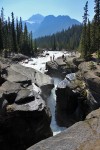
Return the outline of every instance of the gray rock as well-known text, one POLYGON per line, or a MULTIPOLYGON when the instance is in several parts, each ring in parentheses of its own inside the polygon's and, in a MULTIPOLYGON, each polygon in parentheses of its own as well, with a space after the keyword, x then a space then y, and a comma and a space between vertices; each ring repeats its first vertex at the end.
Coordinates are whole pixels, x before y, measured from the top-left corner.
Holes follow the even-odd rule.
POLYGON ((19 53, 20 54, 16 54, 12 57, 12 61, 21 61, 29 58, 29 57, 19 53))
POLYGON ((34 83, 39 87, 41 88, 42 92, 41 96, 46 99, 48 94, 49 94, 51 90, 54 86, 54 83, 52 78, 45 74, 43 74, 40 72, 35 70, 35 69, 22 66, 23 65, 15 64, 17 65, 12 65, 11 68, 15 71, 20 73, 21 71, 21 74, 27 77, 29 78, 27 79, 31 79, 33 83, 34 83), (46 90, 43 89, 48 89, 46 90))
POLYGON ((27 89, 24 89, 20 90, 17 94, 17 98, 16 96, 15 103, 18 104, 24 104, 28 102, 34 101, 35 100, 35 96, 34 93, 27 89))
POLYGON ((31 79, 30 79, 27 77, 21 74, 21 72, 17 72, 10 68, 8 68, 7 71, 8 73, 6 79, 9 81, 19 83, 22 85, 20 86, 26 87, 31 85, 32 83, 31 84, 31 79))
POLYGON ((9 66, 10 65, 3 63, 1 60, 0 63, 0 85, 1 85, 6 81, 5 76, 7 76, 7 69, 9 66))
POLYGON ((97 150, 100 147, 100 109, 99 109, 95 111, 94 111, 90 114, 89 115, 85 121, 82 121, 75 124, 71 127, 67 129, 63 132, 55 136, 42 141, 38 143, 27 149, 28 150, 41 150, 42 147, 42 150, 91 150, 91 149, 96 150, 95 148, 97 147, 97 150), (86 149, 85 148, 85 146, 87 146, 86 149), (90 142, 90 146, 89 144, 90 142))
POLYGON ((54 75, 58 74, 62 76, 64 76, 69 73, 76 72, 77 70, 77 69, 76 65, 71 62, 73 61, 69 62, 68 62, 62 59, 63 58, 60 58, 56 59, 57 60, 50 62, 52 61, 47 62, 46 65, 46 69, 48 70, 48 74, 54 74, 54 75))
POLYGON ((52 132, 50 128, 51 117, 47 108, 46 107, 45 103, 42 99, 41 97, 37 97, 34 99, 35 100, 28 103, 22 104, 20 105, 19 103, 18 105, 14 103, 14 104, 9 105, 9 104, 6 106, 4 110, 0 116, 0 149, 3 150, 24 150, 28 148, 30 146, 42 140, 51 136, 52 136, 52 132))
POLYGON ((77 109, 78 105, 78 99, 79 93, 73 91, 73 88, 75 88, 73 84, 71 83, 72 82, 66 79, 65 79, 59 83, 56 90, 56 119, 57 123, 59 126, 63 126, 68 127, 76 122, 77 119, 76 118, 75 113, 77 109))
POLYGON ((14 102, 17 95, 18 91, 20 91, 21 87, 19 83, 9 82, 11 81, 6 81, 5 84, 4 82, 0 88, 0 90, 3 94, 3 98, 7 100, 8 102, 9 103, 13 103, 14 102))
POLYGON ((1 87, 0 88, 0 149, 3 150, 24 150, 30 146, 42 140, 51 136, 52 136, 52 132, 50 126, 51 118, 51 114, 44 101, 39 94, 39 93, 35 92, 33 87, 32 86, 32 82, 34 82, 38 87, 42 89, 43 93, 45 90, 45 94, 42 93, 43 96, 49 94, 53 85, 53 81, 50 77, 30 68, 27 68, 18 64, 13 64, 6 68, 7 74, 3 74, 3 76, 7 81, 3 83, 1 87))

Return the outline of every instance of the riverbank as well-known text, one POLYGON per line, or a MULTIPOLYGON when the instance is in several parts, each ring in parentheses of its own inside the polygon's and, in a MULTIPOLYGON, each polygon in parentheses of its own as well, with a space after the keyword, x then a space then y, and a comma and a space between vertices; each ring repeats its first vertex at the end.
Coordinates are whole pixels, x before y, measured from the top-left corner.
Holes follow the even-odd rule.
MULTIPOLYGON (((52 149, 54 150, 59 148, 63 150, 67 149, 69 150, 84 149, 86 150, 98 148, 100 144, 100 133, 99 129, 100 123, 99 119, 100 117, 100 110, 98 109, 100 106, 100 93, 99 95, 100 87, 100 65, 94 60, 96 59, 92 59, 89 61, 85 61, 79 58, 75 58, 70 60, 77 66, 78 70, 75 74, 76 74, 76 78, 72 81, 66 75, 66 78, 61 82, 60 83, 57 88, 58 91, 56 95, 57 95, 57 99, 56 99, 59 106, 56 106, 61 109, 58 111, 58 115, 59 113, 61 118, 61 124, 64 120, 64 124, 60 125, 62 126, 69 126, 71 127, 59 134, 44 141, 42 141, 29 148, 28 150, 38 149, 40 149, 41 145, 42 145, 43 150, 47 148, 51 150, 52 149), (61 110, 64 114, 61 115, 61 110), (70 121, 71 119, 72 123, 70 125, 70 121), (87 144, 91 142, 91 145, 87 144), (68 124, 68 120, 69 118, 69 122, 68 124), (81 121, 84 120, 85 118, 85 121, 81 121), (92 111, 95 110, 97 111, 92 111), (77 122, 79 123, 74 123, 77 122), (74 124, 73 126, 71 125, 74 124)), ((54 63, 50 63, 49 68, 49 70, 52 74, 52 68, 55 72, 55 69, 52 64, 54 63)))
MULTIPOLYGON (((51 76, 54 81, 54 88, 52 90, 50 96, 48 93, 48 97, 46 101, 47 101, 47 105, 50 109, 52 116, 51 121, 51 125, 50 125, 53 132, 53 135, 55 135, 61 132, 67 128, 60 127, 57 125, 55 117, 55 112, 56 102, 56 98, 55 91, 58 84, 63 78, 62 74, 61 76, 60 73, 56 74, 56 77, 55 74, 54 75, 52 71, 51 75, 48 71, 47 67, 47 63, 50 62, 53 64, 55 62, 57 61, 55 60, 59 60, 59 59, 63 61, 62 55, 63 56, 64 54, 64 57, 71 59, 73 57, 74 57, 76 56, 72 56, 70 53, 57 51, 45 51, 42 55, 41 53, 41 58, 40 56, 36 58, 32 58, 28 60, 26 60, 23 62, 21 62, 21 65, 26 66, 24 67, 34 68, 40 72, 44 74, 46 73, 47 74, 51 76), (53 58, 54 55, 54 60, 53 58), (51 59, 52 57, 52 61, 51 59)), ((47 89, 46 90, 47 92, 47 89)), ((44 92, 45 94, 45 91, 44 92)))
MULTIPOLYGON (((12 150, 23 149, 23 144, 25 149, 34 144, 50 136, 52 136, 52 132, 50 128, 50 122, 53 126, 54 135, 61 132, 64 128, 60 128, 55 121, 54 115, 55 111, 54 109, 56 105, 56 112, 56 113, 60 114, 62 120, 60 123, 65 123, 61 125, 58 123, 59 125, 67 127, 72 126, 65 131, 51 139, 51 141, 57 137, 59 137, 59 144, 62 137, 66 139, 65 134, 66 132, 70 133, 73 128, 72 124, 80 120, 84 120, 87 115, 92 111, 100 107, 100 101, 99 103, 100 95, 99 93, 100 89, 100 67, 98 63, 94 59, 87 62, 75 56, 69 56, 69 53, 65 56, 68 57, 63 59, 62 55, 64 52, 56 53, 58 52, 53 52, 58 59, 55 59, 51 61, 47 62, 51 54, 44 57, 39 58, 39 64, 38 62, 38 58, 34 60, 29 58, 20 64, 15 62, 7 61, 9 63, 6 63, 6 60, 0 63, 1 64, 0 91, 1 89, 0 106, 0 128, 1 126, 0 136, 2 140, 0 142, 0 147, 5 149, 9 148, 12 150), (77 69, 74 69, 76 77, 72 82, 69 76, 65 76, 65 79, 60 82, 56 90, 56 96, 54 92, 55 91, 53 79, 46 75, 47 73, 51 72, 51 77, 54 77, 56 70, 57 72, 56 74, 59 78, 65 72, 67 75, 69 68, 71 74, 72 72, 71 67, 75 65, 77 69), (48 105, 54 104, 52 108, 53 111, 52 115, 53 121, 51 121, 51 114, 47 106, 47 98, 49 98, 48 105), (44 65, 50 64, 48 70, 44 65), (56 69, 53 67, 56 63, 56 69), (57 108, 63 108, 59 109, 57 113, 57 108), (15 123, 11 124, 15 119, 15 123), (61 113, 63 109, 64 114, 61 113), (34 69, 35 66, 38 70, 34 69), (33 61, 36 64, 32 64, 33 61), (39 68, 43 66, 43 69, 39 68), (72 123, 69 123, 71 119, 72 123), (14 141, 10 140, 14 138, 14 141), (21 144, 20 141, 24 141, 21 144), (69 117, 69 122, 67 121, 69 117), (35 126, 33 125, 35 121, 35 126), (16 132, 14 131, 16 127, 16 132), (57 104, 54 102, 57 101, 57 104), (29 65, 29 67, 25 66, 29 65), (53 90, 51 93, 51 89, 53 90)), ((89 135, 86 133, 88 125, 84 134, 89 135)), ((79 136, 76 132, 74 136, 79 136)), ((54 141, 55 145, 54 145, 56 149, 57 145, 54 141)), ((77 126, 79 129, 80 127, 78 124, 77 126)), ((84 141, 86 140, 84 136, 84 141)), ((58 77, 59 82, 60 81, 58 77)), ((34 147, 31 148, 34 149, 34 147)))
POLYGON ((49 76, 37 71, 34 69, 25 67, 17 63, 10 60, 5 59, 1 58, 3 59, 0 62, 0 74, 1 72, 0 81, 0 149, 7 150, 7 149, 14 150, 21 150, 26 149, 30 146, 40 141, 53 135, 53 134, 50 127, 51 118, 51 114, 47 106, 44 98, 50 93, 52 88, 54 87, 53 80, 49 76), (46 92, 45 91, 44 93, 45 89, 47 89, 46 92))

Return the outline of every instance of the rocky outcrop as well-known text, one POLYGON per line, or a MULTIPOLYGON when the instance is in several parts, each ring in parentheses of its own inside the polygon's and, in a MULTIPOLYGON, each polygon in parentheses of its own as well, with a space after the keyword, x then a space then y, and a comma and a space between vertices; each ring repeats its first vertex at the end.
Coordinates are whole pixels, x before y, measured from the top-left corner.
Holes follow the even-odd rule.
POLYGON ((11 64, 3 68, 7 71, 6 72, 2 72, 2 77, 4 80, 1 85, 0 88, 0 149, 3 150, 24 150, 30 146, 42 140, 51 136, 52 136, 52 132, 50 127, 51 117, 50 111, 48 109, 44 101, 38 92, 37 89, 44 88, 46 94, 50 93, 51 88, 53 87, 53 80, 46 75, 46 81, 44 76, 38 72, 32 70, 32 69, 24 67, 18 64, 11 64), (33 87, 32 83, 33 81, 34 85, 33 87), (45 88, 46 86, 47 90, 45 88))
POLYGON ((15 83, 7 81, 5 82, 4 82, 0 88, 0 92, 2 93, 3 98, 7 100, 9 104, 10 104, 14 103, 16 96, 17 98, 17 94, 21 89, 21 87, 19 83, 15 83))
POLYGON ((16 54, 12 57, 12 61, 20 61, 28 59, 29 57, 19 53, 20 54, 16 54))
POLYGON ((17 101, 18 104, 12 103, 14 104, 10 104, 8 103, 5 108, 4 106, 2 109, 3 109, 1 116, 0 114, 0 149, 3 150, 24 150, 30 146, 42 140, 51 136, 52 136, 52 133, 49 124, 50 126, 50 117, 47 109, 45 105, 45 102, 40 98, 42 97, 35 97, 35 95, 34 94, 34 98, 31 102, 23 104, 21 103, 20 105, 17 101))
POLYGON ((9 63, 7 62, 5 65, 5 60, 1 60, 3 61, 0 61, 0 85, 1 85, 6 81, 5 76, 7 76, 7 68, 9 67, 9 63))
POLYGON ((77 100, 78 94, 73 92, 70 84, 70 87, 68 83, 70 82, 66 79, 63 80, 63 81, 58 84, 56 92, 56 120, 59 126, 63 126, 68 127, 70 123, 71 124, 75 123, 74 122, 74 119, 72 119, 72 115, 73 115, 77 108, 78 104, 78 98, 77 100), (72 123, 71 121, 72 120, 72 123))
POLYGON ((87 115, 92 111, 99 108, 100 106, 100 79, 99 74, 100 66, 98 65, 94 62, 88 61, 90 62, 81 62, 84 61, 80 59, 78 60, 74 60, 79 69, 79 70, 76 74, 77 78, 73 81, 75 82, 69 80, 69 78, 63 80, 58 86, 56 92, 57 97, 56 99, 57 103, 56 108, 56 118, 58 125, 67 127, 80 120, 84 120, 86 116, 87 115))
POLYGON ((81 73, 83 77, 83 79, 86 85, 87 91, 87 98, 88 100, 87 99, 88 111, 90 112, 95 109, 99 108, 100 106, 100 79, 99 75, 100 69, 100 65, 97 65, 97 63, 92 61, 87 61, 89 62, 84 62, 79 65, 79 69, 81 70, 81 73))
POLYGON ((100 77, 95 76, 89 73, 85 73, 84 75, 84 79, 86 83, 88 88, 92 94, 94 98, 100 107, 100 77))
POLYGON ((67 74, 72 72, 72 73, 77 71, 78 68, 77 67, 73 62, 74 57, 71 61, 70 59, 70 61, 66 59, 60 58, 56 59, 55 61, 51 61, 46 63, 46 69, 48 70, 48 74, 52 74, 55 75, 60 74, 58 75, 65 76, 67 74))
POLYGON ((45 149, 52 150, 84 150, 93 150, 100 149, 100 109, 94 111, 87 116, 85 121, 82 121, 75 124, 69 128, 65 131, 53 137, 52 137, 40 142, 29 148, 26 150, 41 150, 41 146, 42 148, 42 150, 47 150, 45 149))
POLYGON ((82 91, 80 89, 79 85, 75 83, 75 80, 77 80, 73 78, 73 74, 70 75, 72 76, 68 75, 69 77, 69 79, 66 75, 66 78, 58 84, 56 91, 56 120, 58 125, 61 126, 68 127, 75 123, 76 122, 80 120, 84 119, 85 115, 86 116, 84 108, 86 107, 85 101, 86 101, 85 97, 86 96, 82 95, 82 91), (70 78, 71 76, 71 80, 70 78))
POLYGON ((21 85, 21 86, 26 87, 30 86, 32 84, 32 80, 26 76, 21 73, 22 72, 17 72, 10 67, 7 69, 7 76, 5 77, 6 79, 7 80, 11 82, 14 82, 22 84, 21 85))
POLYGON ((54 87, 54 83, 52 78, 45 74, 43 74, 40 72, 35 70, 35 69, 22 66, 18 64, 14 64, 16 65, 12 65, 11 68, 13 70, 18 73, 22 72, 20 73, 29 79, 31 79, 33 83, 34 83, 40 88, 42 92, 41 95, 43 98, 43 99, 47 99, 47 97, 50 93, 52 88, 54 87))
POLYGON ((2 76, 0 78, 0 82, 1 84, 5 82, 6 80, 12 82, 20 83, 22 87, 26 88, 30 86, 31 84, 32 86, 32 82, 41 89, 41 96, 44 97, 42 98, 46 100, 48 95, 50 94, 51 90, 54 86, 54 83, 52 78, 45 74, 42 74, 41 72, 34 70, 36 69, 25 67, 19 64, 12 64, 8 65, 10 64, 7 65, 1 62, 2 70, 3 70, 2 72, 2 76))

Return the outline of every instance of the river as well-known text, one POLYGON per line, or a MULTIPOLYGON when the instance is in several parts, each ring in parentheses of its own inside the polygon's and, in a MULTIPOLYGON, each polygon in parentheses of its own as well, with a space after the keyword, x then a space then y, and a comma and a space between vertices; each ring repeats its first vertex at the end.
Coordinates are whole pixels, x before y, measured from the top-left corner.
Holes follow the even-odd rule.
MULTIPOLYGON (((33 68, 41 72, 42 73, 46 72, 45 71, 46 66, 45 68, 45 66, 47 61, 50 61, 50 56, 51 58, 54 54, 55 58, 55 59, 62 56, 64 54, 66 56, 70 54, 59 51, 50 51, 46 52, 46 51, 42 54, 46 57, 42 57, 32 58, 30 59, 32 60, 26 63, 26 61, 24 64, 24 62, 21 64, 27 67, 33 68), (48 55, 45 54, 49 53, 48 54, 48 55)), ((61 79, 57 77, 52 77, 54 80, 54 87, 51 92, 50 96, 48 97, 47 104, 50 109, 52 115, 51 128, 53 132, 53 135, 55 135, 61 132, 67 128, 63 127, 59 127, 56 122, 55 117, 55 112, 56 100, 55 89, 58 84, 62 79, 61 79)), ((34 84, 33 82, 33 86, 35 86, 34 88, 37 90, 39 90, 34 84)))
POLYGON ((53 77, 54 81, 54 87, 51 91, 51 93, 49 97, 48 96, 47 104, 50 109, 52 116, 51 125, 50 125, 53 132, 53 136, 56 135, 66 129, 65 127, 59 127, 56 122, 55 115, 55 111, 56 101, 56 97, 55 90, 58 84, 62 79, 61 79, 57 77, 53 77))

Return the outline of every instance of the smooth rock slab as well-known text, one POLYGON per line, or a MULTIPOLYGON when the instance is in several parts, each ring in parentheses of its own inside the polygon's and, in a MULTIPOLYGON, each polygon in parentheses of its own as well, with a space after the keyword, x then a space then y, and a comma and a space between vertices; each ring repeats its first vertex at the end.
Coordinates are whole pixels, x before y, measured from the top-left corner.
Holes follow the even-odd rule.
POLYGON ((31 79, 33 83, 37 85, 41 90, 41 96, 42 96, 44 100, 46 100, 51 91, 51 90, 54 86, 54 82, 52 78, 49 76, 45 74, 43 74, 40 72, 35 70, 35 69, 27 67, 25 67, 19 64, 15 64, 17 65, 12 65, 11 68, 12 69, 17 72, 20 73, 25 76, 29 79, 31 79))
MULTIPOLYGON (((42 141, 27 149, 28 150, 60 150, 90 150, 90 149, 81 149, 82 143, 84 147, 85 145, 85 141, 88 145, 88 143, 91 143, 91 141, 95 141, 94 144, 90 145, 91 149, 91 150, 96 150, 96 149, 92 149, 96 147, 94 146, 99 146, 100 148, 100 145, 97 144, 100 143, 100 109, 99 109, 95 111, 94 111, 90 114, 89 115, 85 121, 82 121, 75 124, 71 127, 69 128, 65 131, 55 136, 42 141), (92 146, 94 147, 91 147, 92 146)), ((98 148, 97 150, 100 150, 98 148)))
POLYGON ((21 89, 17 94, 17 96, 15 100, 15 103, 18 104, 23 104, 27 103, 31 101, 34 101, 35 97, 34 92, 32 92, 28 89, 21 89))
POLYGON ((14 70, 10 68, 8 68, 7 71, 7 75, 6 79, 11 82, 14 82, 22 84, 20 85, 24 87, 26 86, 26 87, 32 84, 31 79, 30 79, 22 74, 20 73, 22 72, 17 72, 14 70))

